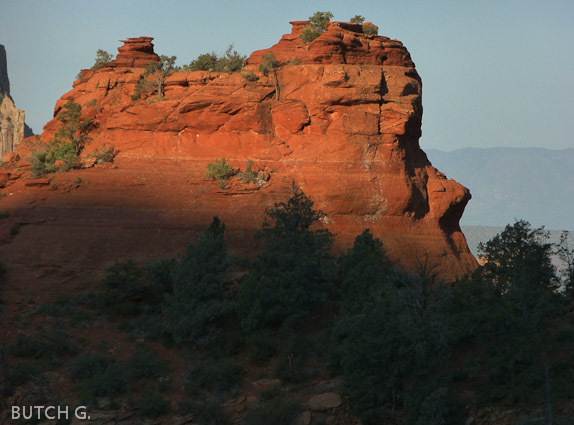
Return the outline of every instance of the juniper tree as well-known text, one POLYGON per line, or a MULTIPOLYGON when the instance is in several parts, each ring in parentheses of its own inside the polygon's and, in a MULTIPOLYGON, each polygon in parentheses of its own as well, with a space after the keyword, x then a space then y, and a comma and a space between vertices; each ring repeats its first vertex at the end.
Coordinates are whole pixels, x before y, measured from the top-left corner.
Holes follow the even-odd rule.
POLYGON ((241 283, 238 302, 238 311, 243 329, 249 332, 260 329, 275 329, 281 326, 291 328, 299 323, 301 319, 307 315, 312 308, 326 301, 328 292, 326 285, 332 276, 333 260, 329 252, 333 237, 332 233, 322 229, 312 229, 312 225, 316 223, 325 215, 321 212, 314 209, 314 204, 299 188, 294 188, 292 197, 286 202, 280 202, 268 209, 261 230, 256 233, 256 238, 263 242, 263 247, 253 265, 251 270, 241 283))
POLYGON ((276 101, 279 101, 280 95, 280 88, 277 75, 277 70, 280 64, 273 52, 270 51, 262 56, 262 62, 259 67, 260 72, 261 72, 265 75, 272 74, 275 88, 276 101))
POLYGON ((160 58, 159 62, 154 62, 150 63, 146 66, 144 75, 148 75, 152 76, 156 90, 158 99, 163 97, 163 93, 164 89, 165 79, 175 71, 175 66, 176 56, 169 57, 164 55, 163 54, 160 58))
POLYGON ((325 31, 327 25, 333 17, 332 13, 328 11, 326 12, 322 12, 318 11, 309 18, 309 25, 306 26, 300 36, 301 40, 305 43, 311 42, 312 41, 325 31))
POLYGON ((100 49, 97 51, 95 63, 91 68, 91 69, 95 71, 104 67, 112 60, 113 60, 113 55, 104 50, 100 49))

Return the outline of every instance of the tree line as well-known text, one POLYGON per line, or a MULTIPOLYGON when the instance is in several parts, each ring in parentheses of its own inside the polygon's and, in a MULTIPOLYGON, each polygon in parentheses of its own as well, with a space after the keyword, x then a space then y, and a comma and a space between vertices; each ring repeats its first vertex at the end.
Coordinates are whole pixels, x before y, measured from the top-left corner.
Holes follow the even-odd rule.
POLYGON ((316 353, 335 375, 344 377, 344 394, 352 411, 367 425, 386 420, 406 424, 462 424, 472 411, 488 405, 512 406, 526 423, 532 419, 546 424, 561 423, 557 411, 574 393, 574 326, 569 314, 574 306, 574 251, 568 247, 566 234, 558 248, 549 243, 543 229, 533 229, 526 221, 518 221, 479 248, 485 263, 457 284, 446 285, 438 281, 428 258, 420 259, 418 269, 407 273, 394 267, 386 255, 383 243, 365 229, 346 254, 336 259, 330 252, 333 234, 316 226, 323 215, 300 189, 294 188, 292 197, 267 209, 265 221, 255 236, 262 246, 254 260, 238 260, 230 255, 224 240, 225 226, 217 217, 180 258, 164 259, 142 270, 133 265, 113 268, 105 283, 108 291, 102 303, 120 315, 156 314, 155 335, 181 345, 226 355, 250 350, 259 363, 278 357, 278 375, 285 381, 301 382, 310 376, 305 366, 310 354, 300 347, 300 337, 321 311, 330 311, 319 336, 323 350, 316 353), (565 260, 565 269, 557 272, 550 259, 555 252, 565 260), (459 388, 466 388, 472 394, 469 401, 460 398, 459 388), (231 279, 231 270, 243 269, 242 278, 231 279))

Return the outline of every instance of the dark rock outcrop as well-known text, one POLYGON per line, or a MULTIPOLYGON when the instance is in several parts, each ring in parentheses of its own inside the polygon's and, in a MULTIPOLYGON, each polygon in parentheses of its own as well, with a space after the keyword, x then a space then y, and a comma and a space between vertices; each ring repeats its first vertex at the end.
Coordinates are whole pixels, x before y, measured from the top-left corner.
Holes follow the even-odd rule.
POLYGON ((16 147, 20 145, 22 140, 25 136, 25 129, 27 128, 31 131, 25 124, 25 114, 23 110, 17 109, 10 95, 10 85, 8 76, 6 51, 4 46, 0 44, 0 156, 13 151, 16 147))

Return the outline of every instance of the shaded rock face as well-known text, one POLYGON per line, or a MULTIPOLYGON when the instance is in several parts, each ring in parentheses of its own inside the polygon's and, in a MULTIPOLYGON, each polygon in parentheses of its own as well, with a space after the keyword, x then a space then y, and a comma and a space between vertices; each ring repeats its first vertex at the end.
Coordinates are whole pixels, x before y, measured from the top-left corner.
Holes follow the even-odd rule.
POLYGON ((7 69, 7 60, 6 51, 4 46, 0 44, 0 93, 5 94, 5 93, 10 94, 10 86, 7 69))
POLYGON ((7 66, 6 51, 3 45, 0 45, 0 157, 6 153, 13 152, 15 147, 21 144, 25 131, 25 111, 17 109, 10 95, 10 86, 8 77, 7 66))
MULTIPOLYGON (((94 193, 89 203, 94 207, 133 209, 139 211, 160 211, 162 219, 196 231, 207 226, 212 215, 219 215, 226 224, 231 247, 245 248, 263 219, 265 208, 288 198, 293 183, 300 187, 326 215, 322 224, 336 234, 335 249, 340 253, 352 245, 353 239, 367 227, 382 240, 390 258, 399 266, 412 271, 425 265, 444 280, 455 280, 476 267, 458 223, 470 196, 467 189, 433 168, 418 143, 422 120, 421 81, 408 52, 401 42, 384 37, 363 34, 361 25, 332 22, 324 33, 306 46, 298 37, 307 22, 292 22, 293 30, 270 49, 253 52, 245 67, 260 78, 249 83, 241 73, 176 72, 165 81, 165 98, 159 102, 150 93, 133 102, 131 98, 148 62, 158 61, 149 36, 125 40, 115 61, 98 71, 82 70, 83 77, 56 104, 54 117, 70 99, 83 105, 83 115, 94 120, 86 156, 105 143, 119 151, 116 161, 122 170, 136 170, 149 185, 145 192, 126 191, 133 182, 113 182, 113 169, 106 175, 117 196, 94 193), (236 168, 244 169, 248 159, 271 176, 266 185, 254 187, 233 180, 227 189, 215 189, 217 185, 204 179, 206 164, 224 156, 236 168), (263 55, 272 50, 281 65, 275 73, 281 96, 276 100, 275 77, 258 72, 263 55), (117 197, 119 193, 127 194, 123 204, 117 197)), ((41 139, 48 141, 59 128, 56 118, 46 125, 41 139)), ((70 192, 52 205, 74 205, 74 194, 70 192)), ((137 245, 143 256, 144 244, 137 245)))

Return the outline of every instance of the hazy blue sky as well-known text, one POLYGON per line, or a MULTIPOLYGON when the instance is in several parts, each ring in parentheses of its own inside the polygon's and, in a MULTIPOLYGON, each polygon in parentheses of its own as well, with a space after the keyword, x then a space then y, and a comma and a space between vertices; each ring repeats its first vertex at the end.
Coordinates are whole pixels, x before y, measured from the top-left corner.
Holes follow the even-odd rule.
POLYGON ((243 54, 271 46, 290 30, 289 20, 305 20, 317 10, 330 10, 335 16, 334 20, 346 20, 358 13, 379 26, 379 33, 402 41, 409 50, 423 81, 423 103, 424 107, 422 147, 451 150, 463 147, 521 146, 557 148, 574 147, 574 1, 570 0, 476 0, 312 1, 306 0, 272 1, 110 0, 86 1, 0 0, 0 43, 6 46, 12 95, 18 107, 26 110, 27 120, 37 134, 51 117, 56 100, 71 88, 75 75, 82 69, 92 66, 98 48, 116 53, 121 39, 144 35, 153 36, 157 54, 177 55, 179 66, 188 63, 201 53, 210 51, 223 52, 231 42, 243 54))

